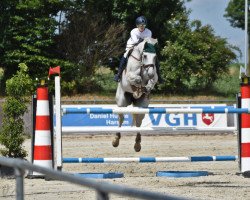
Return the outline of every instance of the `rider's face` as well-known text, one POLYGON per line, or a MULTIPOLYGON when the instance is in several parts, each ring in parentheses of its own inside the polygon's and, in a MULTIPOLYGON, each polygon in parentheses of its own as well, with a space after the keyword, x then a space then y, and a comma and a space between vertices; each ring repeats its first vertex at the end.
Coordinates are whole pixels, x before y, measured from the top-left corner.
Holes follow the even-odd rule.
POLYGON ((141 24, 137 26, 140 32, 143 32, 145 29, 146 25, 145 24, 141 24))

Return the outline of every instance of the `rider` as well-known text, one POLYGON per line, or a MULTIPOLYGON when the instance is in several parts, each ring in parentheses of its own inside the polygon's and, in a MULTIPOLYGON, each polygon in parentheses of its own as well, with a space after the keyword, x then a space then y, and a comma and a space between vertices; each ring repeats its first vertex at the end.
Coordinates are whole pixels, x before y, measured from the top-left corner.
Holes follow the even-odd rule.
MULTIPOLYGON (((139 43, 144 39, 148 37, 152 38, 152 32, 147 28, 146 27, 147 23, 147 19, 143 16, 141 16, 136 19, 136 24, 137 28, 132 29, 132 30, 130 33, 130 37, 127 42, 126 49, 126 51, 122 57, 119 64, 118 73, 114 76, 114 80, 117 82, 119 82, 123 71, 126 67, 128 57, 127 59, 127 57, 130 50, 133 49, 134 46, 139 43)), ((156 61, 156 68, 158 76, 158 80, 161 84, 162 82, 162 80, 160 76, 159 69, 159 62, 157 58, 156 61)))

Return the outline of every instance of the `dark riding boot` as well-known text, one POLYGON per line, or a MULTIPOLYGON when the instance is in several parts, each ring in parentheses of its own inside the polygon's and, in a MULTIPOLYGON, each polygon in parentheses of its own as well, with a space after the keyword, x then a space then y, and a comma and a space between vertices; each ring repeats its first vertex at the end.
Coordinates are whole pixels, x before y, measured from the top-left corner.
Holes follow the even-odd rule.
POLYGON ((114 81, 119 82, 121 78, 123 70, 126 68, 127 60, 128 59, 123 56, 120 61, 119 68, 118 67, 118 72, 114 77, 114 81))
POLYGON ((160 74, 160 64, 158 59, 156 59, 156 69, 158 77, 158 82, 161 84, 164 82, 160 74))

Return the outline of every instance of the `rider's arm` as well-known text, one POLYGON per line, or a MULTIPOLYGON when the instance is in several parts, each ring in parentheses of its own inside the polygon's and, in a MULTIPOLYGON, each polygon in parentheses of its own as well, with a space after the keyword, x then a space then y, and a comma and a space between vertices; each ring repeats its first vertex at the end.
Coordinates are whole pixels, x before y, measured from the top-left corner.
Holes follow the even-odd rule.
POLYGON ((130 32, 130 38, 132 43, 134 44, 138 43, 138 42, 140 38, 139 39, 136 33, 136 31, 138 30, 134 29, 130 32))
POLYGON ((145 31, 147 31, 147 37, 152 38, 152 34, 151 30, 150 30, 146 28, 145 31))

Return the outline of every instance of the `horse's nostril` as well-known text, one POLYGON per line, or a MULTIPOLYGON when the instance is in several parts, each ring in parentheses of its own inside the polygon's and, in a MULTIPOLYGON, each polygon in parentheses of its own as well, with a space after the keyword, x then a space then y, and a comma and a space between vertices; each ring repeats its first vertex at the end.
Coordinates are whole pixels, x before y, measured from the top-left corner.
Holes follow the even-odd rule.
POLYGON ((149 73, 148 75, 149 79, 150 79, 154 78, 154 74, 153 73, 149 73))

